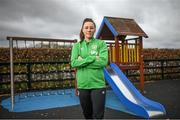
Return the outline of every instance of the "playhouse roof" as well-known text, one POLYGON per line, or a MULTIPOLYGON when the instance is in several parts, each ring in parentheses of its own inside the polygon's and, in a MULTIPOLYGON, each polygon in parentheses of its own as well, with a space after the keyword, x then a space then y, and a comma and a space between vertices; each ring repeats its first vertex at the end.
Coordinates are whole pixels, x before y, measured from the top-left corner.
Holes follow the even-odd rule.
POLYGON ((148 36, 147 35, 140 27, 135 21, 134 19, 122 18, 113 17, 109 17, 105 16, 103 19, 103 20, 96 36, 96 38, 100 38, 101 36, 101 39, 114 40, 114 36, 128 35, 135 36, 140 36, 145 37, 147 38, 148 36))

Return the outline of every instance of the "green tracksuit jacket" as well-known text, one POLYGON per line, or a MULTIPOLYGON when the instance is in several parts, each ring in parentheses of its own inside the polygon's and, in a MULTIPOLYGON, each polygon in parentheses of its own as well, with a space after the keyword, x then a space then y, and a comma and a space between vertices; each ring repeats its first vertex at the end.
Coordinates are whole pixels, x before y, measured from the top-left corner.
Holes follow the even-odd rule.
POLYGON ((72 67, 77 69, 76 80, 77 78, 77 88, 82 89, 87 89, 100 88, 104 88, 105 86, 105 81, 103 72, 103 68, 107 65, 108 61, 108 49, 106 44, 104 41, 93 38, 89 41, 91 42, 86 42, 84 39, 81 43, 79 42, 74 44, 72 49, 71 56, 71 65, 72 67), (79 55, 82 59, 78 59, 79 55), (96 56, 99 56, 99 59, 96 58, 96 56))

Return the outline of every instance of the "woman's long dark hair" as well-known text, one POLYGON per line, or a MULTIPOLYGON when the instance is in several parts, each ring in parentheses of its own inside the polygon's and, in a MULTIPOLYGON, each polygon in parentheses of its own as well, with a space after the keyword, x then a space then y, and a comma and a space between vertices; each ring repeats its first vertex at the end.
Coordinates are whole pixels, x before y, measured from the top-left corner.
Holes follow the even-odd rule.
POLYGON ((80 35, 80 42, 82 42, 83 41, 85 37, 84 38, 84 34, 82 30, 83 30, 83 27, 86 22, 92 22, 94 25, 96 29, 96 25, 94 21, 90 18, 85 18, 82 25, 80 33, 79 37, 80 35))

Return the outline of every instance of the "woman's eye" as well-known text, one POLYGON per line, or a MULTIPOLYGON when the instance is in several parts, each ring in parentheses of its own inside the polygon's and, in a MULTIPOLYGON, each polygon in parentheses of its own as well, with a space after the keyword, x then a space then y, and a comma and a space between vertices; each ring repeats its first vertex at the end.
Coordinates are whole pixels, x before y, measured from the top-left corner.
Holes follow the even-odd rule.
POLYGON ((91 29, 91 30, 95 28, 93 27, 86 27, 83 29, 91 29))
POLYGON ((88 29, 88 27, 83 28, 86 29, 88 29))

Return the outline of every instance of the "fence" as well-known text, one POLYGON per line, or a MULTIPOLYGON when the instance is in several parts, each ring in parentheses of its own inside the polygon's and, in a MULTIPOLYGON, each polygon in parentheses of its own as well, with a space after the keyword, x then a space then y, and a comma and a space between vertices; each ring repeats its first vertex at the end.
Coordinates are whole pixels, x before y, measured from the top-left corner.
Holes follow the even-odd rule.
MULTIPOLYGON (((153 59, 149 60, 147 59, 145 60, 144 61, 144 71, 145 81, 153 80, 157 80, 174 79, 180 79, 180 59, 157 59, 151 60, 153 59)), ((127 73, 126 74, 130 79, 135 81, 135 80, 139 79, 139 71, 129 70, 125 72, 127 73)))
MULTIPOLYGON (((67 88, 74 87, 74 83, 75 75, 74 70, 70 68, 69 62, 15 62, 14 65, 15 74, 14 72, 15 87, 15 91, 18 92, 35 90, 54 89, 58 89, 58 88, 62 89, 67 88)), ((157 60, 144 60, 145 66, 145 70, 144 68, 145 74, 145 81, 154 80, 175 79, 180 79, 180 59, 167 59, 159 60, 161 59, 157 60)), ((0 76, 0 94, 10 93, 10 75, 9 68, 10 63, 5 62, 7 63, 0 63, 0 69, 1 67, 0 76)), ((140 78, 139 77, 139 71, 129 70, 126 73, 129 78, 133 81, 135 81, 140 78)))
MULTIPOLYGON (((22 37, 14 37, 10 36, 12 37, 7 37, 7 40, 9 40, 10 56, 9 55, 10 63, 10 77, 11 83, 10 81, 11 93, 11 100, 12 110, 14 106, 14 77, 14 63, 18 61, 24 62, 25 61, 32 61, 34 65, 35 60, 36 61, 50 61, 63 60, 64 62, 64 59, 67 60, 69 59, 70 55, 65 53, 69 53, 66 51, 71 51, 72 45, 78 40, 71 40, 59 39, 41 38, 22 37), (44 56, 39 56, 45 51, 46 51, 46 55, 44 56), (31 52, 34 53, 32 52, 33 50, 35 54, 33 56, 29 56, 27 55, 32 55, 31 52), (56 55, 52 55, 52 51, 56 51, 56 55), (57 55, 57 54, 59 53, 63 53, 59 55, 57 55), (61 59, 58 59, 56 58, 61 57, 61 59), (50 50, 51 52, 49 52, 50 50), (39 59, 36 59, 37 58, 39 59), (49 59, 46 59, 47 58, 49 59), (51 59, 52 58, 54 59, 51 59)), ((29 81, 28 84, 29 82, 28 86, 31 87, 30 85, 31 85, 29 81)), ((31 77, 30 75, 27 77, 31 77)), ((27 71, 29 72, 28 69, 27 71)), ((29 68, 28 66, 27 68, 29 68)))
MULTIPOLYGON (((15 62, 14 65, 14 73, 15 91, 18 92, 36 90, 49 89, 64 88, 68 88, 73 86, 74 84, 75 75, 74 70, 70 68, 69 62, 15 62)), ((10 75, 9 71, 7 71, 9 68, 9 64, 11 63, 0 63, 0 67, 2 71, 0 73, 1 89, 1 93, 9 93, 10 87, 10 75)))

